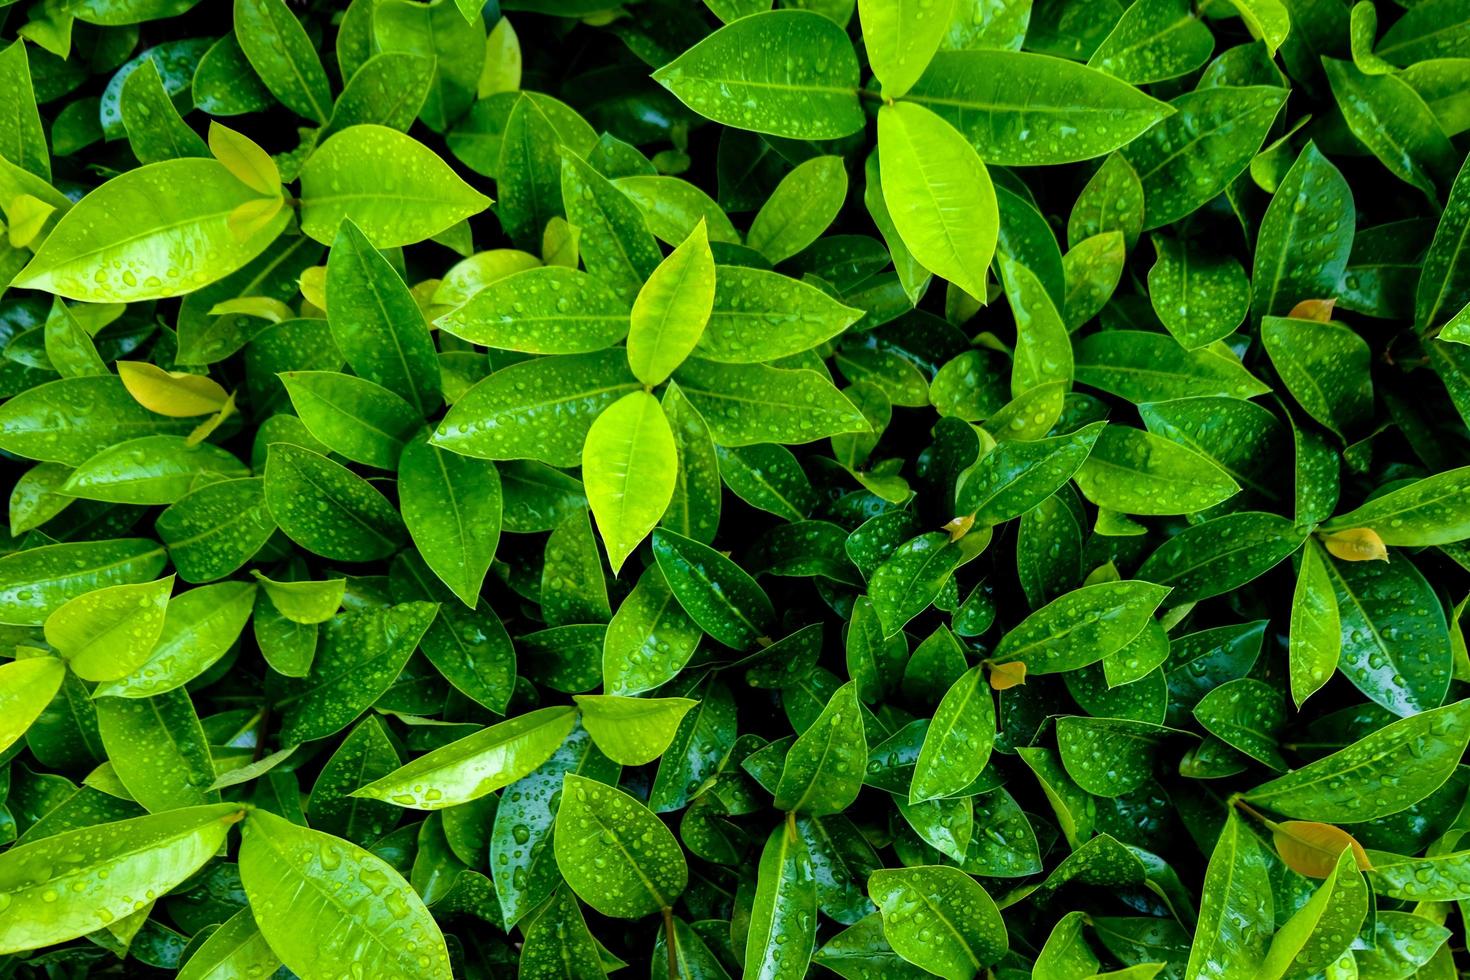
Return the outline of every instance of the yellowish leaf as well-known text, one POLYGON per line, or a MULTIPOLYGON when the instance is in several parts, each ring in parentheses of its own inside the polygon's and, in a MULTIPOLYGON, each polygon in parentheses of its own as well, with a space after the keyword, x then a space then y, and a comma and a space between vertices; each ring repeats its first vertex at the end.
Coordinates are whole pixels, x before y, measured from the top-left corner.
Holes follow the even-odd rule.
POLYGON ((991 666, 989 677, 990 686, 997 691, 1001 691, 1025 684, 1026 680, 1027 668, 1024 662, 1014 661, 991 666))
POLYGON ((36 242, 47 222, 55 212, 55 207, 29 194, 21 194, 11 200, 5 209, 10 222, 8 231, 10 245, 15 248, 21 248, 29 246, 36 242))
POLYGON ((1312 878, 1326 878, 1334 872, 1337 860, 1345 848, 1352 847, 1359 870, 1370 870, 1372 865, 1364 849, 1350 834, 1340 828, 1329 824, 1307 821, 1287 821, 1271 826, 1274 844, 1283 861, 1294 871, 1312 878))
POLYGON ((1335 298, 1328 299, 1314 299, 1304 300, 1296 304, 1288 314, 1289 318, 1325 322, 1330 322, 1335 306, 1335 298))
POLYGON ((204 441, 228 418, 235 412, 235 395, 232 391, 220 410, 198 425, 186 439, 186 444, 192 446, 204 441))
POLYGON ((126 310, 126 303, 75 303, 68 308, 77 321, 89 335, 94 336, 104 327, 117 320, 126 310))
POLYGON ((227 225, 232 235, 239 241, 245 241, 269 224, 285 204, 282 197, 268 198, 263 197, 243 202, 233 210, 227 218, 227 225))
POLYGON ((304 299, 314 307, 324 312, 327 308, 326 287, 326 266, 313 266, 304 270, 299 279, 299 288, 304 299))
POLYGON ((211 122, 208 134, 209 147, 215 158, 243 183, 260 194, 277 199, 282 195, 280 173, 274 161, 259 145, 242 134, 216 122, 211 122))
POLYGON ((410 293, 433 329, 433 317, 430 312, 433 307, 433 298, 441 283, 441 279, 429 279, 417 283, 410 287, 410 293))
POLYGON ((1379 535, 1370 528, 1365 527, 1321 534, 1320 537, 1325 547, 1334 557, 1347 561, 1389 560, 1389 555, 1387 549, 1379 535))
POLYGON ((140 404, 152 412, 171 417, 188 418, 217 412, 227 404, 229 397, 224 388, 208 377, 180 372, 168 372, 149 362, 120 361, 117 365, 120 378, 132 397, 140 404))
POLYGON ((944 525, 944 529, 949 535, 951 541, 957 541, 963 538, 972 528, 974 524, 974 515, 963 515, 951 519, 944 525))
POLYGON ((544 264, 548 266, 556 265, 575 269, 579 261, 579 230, 560 216, 553 216, 548 222, 543 234, 542 255, 544 264))
POLYGON ((519 91, 521 84, 523 59, 521 47, 517 35, 508 19, 502 16, 489 34, 486 43, 485 57, 477 91, 478 98, 483 99, 498 93, 519 91))
POLYGON ((221 315, 234 314, 266 319, 276 324, 295 317, 292 310, 282 301, 266 296, 246 296, 224 301, 216 304, 209 310, 210 315, 221 315))

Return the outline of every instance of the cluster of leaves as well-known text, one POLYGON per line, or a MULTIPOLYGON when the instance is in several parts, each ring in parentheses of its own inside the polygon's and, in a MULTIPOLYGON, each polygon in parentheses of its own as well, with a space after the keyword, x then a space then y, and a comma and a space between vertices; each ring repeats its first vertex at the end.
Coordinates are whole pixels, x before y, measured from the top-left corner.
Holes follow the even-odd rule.
POLYGON ((1470 230, 1470 5, 1360 0, 846 0, 503 0, 320 0, 0 0, 0 343, 0 443, 13 475, 0 593, 0 976, 360 977, 947 978, 1454 978, 1465 945, 1470 833, 1470 660, 1459 622, 1470 587, 1470 230))

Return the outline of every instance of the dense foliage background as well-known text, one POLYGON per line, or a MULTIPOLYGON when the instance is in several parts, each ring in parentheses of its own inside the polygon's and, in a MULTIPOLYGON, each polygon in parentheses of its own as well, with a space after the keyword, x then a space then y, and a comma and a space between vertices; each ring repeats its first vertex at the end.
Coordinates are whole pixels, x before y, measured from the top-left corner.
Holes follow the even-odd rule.
POLYGON ((0 342, 0 440, 12 486, 0 584, 0 976, 361 977, 951 977, 1450 978, 1464 960, 1470 660, 1458 621, 1470 589, 1470 177, 1460 170, 1470 123, 1470 6, 1464 1, 1170 0, 704 0, 475 1, 0 0, 0 342))

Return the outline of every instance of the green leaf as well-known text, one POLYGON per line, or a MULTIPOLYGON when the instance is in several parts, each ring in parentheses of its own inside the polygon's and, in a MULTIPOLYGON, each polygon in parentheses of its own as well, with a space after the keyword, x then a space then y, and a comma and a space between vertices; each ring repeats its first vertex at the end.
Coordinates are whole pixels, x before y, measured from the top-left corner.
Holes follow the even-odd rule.
POLYGON ((1291 607, 1288 649, 1291 692, 1295 707, 1299 710, 1304 702, 1333 677, 1342 648, 1341 621, 1333 583, 1319 545, 1310 541, 1303 550, 1291 607))
POLYGON ((879 703, 902 679, 909 658, 908 639, 900 633, 886 637, 871 599, 860 596, 855 602, 845 641, 845 659, 849 675, 856 684, 859 698, 869 704, 879 703))
POLYGON ((613 695, 578 695, 574 697, 581 714, 582 722, 598 748, 613 761, 623 765, 643 765, 661 756, 671 743, 683 718, 699 702, 685 698, 642 698, 613 695))
POLYGON ((1326 532, 1358 528, 1371 528, 1385 545, 1411 547, 1446 544, 1470 537, 1470 512, 1467 508, 1467 483, 1470 479, 1470 468, 1458 468, 1433 475, 1377 495, 1358 508, 1324 523, 1321 529, 1326 532))
POLYGON ((1149 331, 1109 330, 1090 335, 1077 343, 1075 349, 1075 374, 1078 381, 1138 403, 1193 397, 1215 396, 1245 399, 1266 393, 1269 389, 1244 368, 1237 357, 1221 344, 1189 350, 1167 335, 1149 331))
POLYGON ((276 971, 281 965, 281 960, 270 948, 248 908, 243 908, 215 930, 199 945, 184 963, 178 973, 179 980, 221 980, 229 976, 267 975, 276 971))
POLYGON ((1285 771, 1288 767, 1277 744, 1279 735, 1286 722, 1285 703, 1279 692, 1264 682, 1249 678, 1239 678, 1220 685, 1207 693, 1194 708, 1194 716, 1206 730, 1233 748, 1277 771, 1285 771))
POLYGON ((581 258, 587 272, 609 286, 630 307, 641 287, 662 261, 662 253, 635 203, 583 159, 563 146, 561 161, 561 191, 568 221, 578 229, 581 258))
POLYGON ((1467 224, 1470 220, 1470 172, 1462 165, 1451 188, 1445 207, 1439 218, 1430 247, 1424 257, 1415 292, 1414 311, 1414 325, 1417 330, 1424 331, 1437 326, 1470 303, 1470 252, 1466 249, 1467 224))
POLYGON ((429 57, 406 52, 386 51, 370 57, 347 81, 333 108, 330 121, 321 133, 321 139, 354 125, 375 124, 406 132, 418 117, 429 95, 435 68, 429 57))
POLYGON ((791 832, 792 824, 773 828, 763 847, 758 864, 757 881, 744 950, 748 974, 770 980, 793 980, 806 976, 815 943, 818 897, 811 853, 803 837, 791 832))
POLYGON ((331 98, 328 80, 314 46, 299 22, 282 0, 234 0, 234 29, 237 40, 248 61, 274 96, 290 109, 319 123, 326 123, 331 114, 331 98))
POLYGON ((463 305, 435 322, 443 330, 461 339, 493 348, 539 354, 571 354, 602 350, 621 340, 629 329, 628 305, 615 290, 601 280, 573 269, 551 266, 520 271, 490 283, 463 305))
POLYGON ((312 823, 319 829, 358 844, 366 844, 377 840, 396 823, 401 811, 393 805, 374 800, 356 798, 350 794, 365 784, 398 768, 399 758, 378 716, 368 716, 351 731, 323 766, 312 787, 307 809, 312 823))
POLYGON ((1258 839, 1231 807, 1212 853, 1206 872, 1198 925, 1190 951, 1186 976, 1255 977, 1266 955, 1274 924, 1272 894, 1266 855, 1258 839))
POLYGON ((1168 730, 1152 723, 1116 718, 1094 718, 1072 715, 1057 719, 1057 738, 1061 761, 1069 776, 1084 790, 1096 796, 1111 798, 1125 795, 1136 790, 1150 778, 1159 741, 1168 730))
POLYGON ((1299 301, 1333 296, 1346 268, 1355 231, 1355 215, 1352 192, 1337 168, 1309 141, 1279 185, 1261 221, 1257 237, 1252 282, 1254 315, 1286 315, 1299 301))
POLYGON ((44 328, 45 350, 53 368, 64 377, 104 376, 110 373, 98 353, 90 335, 59 297, 54 300, 44 328))
POLYGON ((1339 668, 1364 694, 1398 715, 1405 716, 1441 705, 1446 695, 1453 659, 1442 607, 1422 574, 1405 557, 1387 562, 1325 562, 1339 612, 1340 634, 1339 668))
POLYGON ((583 510, 571 515, 558 526, 547 540, 541 572, 540 600, 544 620, 553 627, 582 623, 600 623, 611 617, 601 559, 589 515, 583 510))
POLYGON ((327 266, 328 319, 334 339, 356 375, 376 383, 403 398, 423 416, 440 404, 440 368, 428 327, 413 296, 394 268, 372 245, 353 221, 346 219, 336 231, 327 266))
POLYGON ((719 266, 716 278, 714 300, 709 320, 694 350, 704 360, 734 364, 750 364, 768 361, 809 350, 837 336, 862 318, 862 311, 846 306, 810 284, 765 270, 735 266, 719 266))
POLYGON ((781 180, 752 221, 745 242, 773 264, 785 261, 810 246, 835 219, 847 195, 848 180, 842 158, 837 156, 818 156, 801 163, 781 180))
POLYGON ((405 445, 422 422, 414 408, 387 388, 354 376, 327 371, 290 371, 280 375, 294 408, 311 435, 332 451, 352 461, 384 469, 395 469, 405 445))
POLYGON ((538 459, 554 466, 578 466, 588 430, 604 408, 640 387, 628 368, 625 353, 616 349, 577 355, 552 356, 511 364, 479 382, 455 402, 430 441, 435 445, 454 452, 489 459, 538 459))
POLYGON ((905 98, 933 110, 967 138, 988 165, 1025 166, 1067 163, 1099 157, 1127 144, 1174 110, 1130 86, 1091 68, 1044 54, 997 50, 939 51, 905 98))
POLYGON ((1287 318, 1267 317, 1262 321, 1261 334, 1267 353, 1287 389, 1307 413, 1346 441, 1348 434, 1363 425, 1372 412, 1373 389, 1369 370, 1370 353, 1366 343, 1353 331, 1339 324, 1287 318))
POLYGON ((1175 98, 1169 105, 1176 111, 1121 151, 1138 175, 1145 197, 1144 229, 1160 228, 1190 214, 1223 192, 1250 164, 1286 99, 1287 91, 1271 86, 1223 86, 1198 89, 1175 98))
POLYGON ((678 456, 672 432, 660 404, 647 392, 633 391, 606 408, 591 425, 583 451, 583 475, 587 496, 615 575, 664 514, 673 495, 677 478, 678 456))
POLYGON ((915 259, 930 271, 954 283, 975 298, 986 296, 987 270, 994 252, 1000 217, 985 163, 954 127, 921 105, 901 102, 884 108, 879 112, 879 152, 886 164, 882 170, 884 198, 896 229, 915 259))
POLYGON ((464 3, 435 2, 426 4, 401 0, 390 0, 374 7, 372 19, 373 36, 379 48, 389 51, 407 51, 435 60, 427 97, 419 113, 425 124, 434 132, 443 132, 472 104, 487 57, 485 26, 477 10, 464 3))
POLYGON ((79 498, 129 504, 171 504, 185 496, 196 479, 211 477, 227 479, 247 476, 248 471, 233 454, 205 442, 191 447, 184 436, 154 435, 119 443, 92 456, 73 471, 58 492, 79 498))
POLYGON ((604 689, 608 694, 636 695, 658 687, 675 676, 693 654, 703 633, 675 598, 657 563, 644 570, 633 590, 617 609, 609 623, 604 642, 602 664, 604 689))
POLYGON ((949 31, 953 3, 921 3, 911 0, 896 2, 881 0, 859 0, 859 9, 870 67, 883 86, 884 97, 891 99, 901 98, 921 75, 949 31))
POLYGON ((1187 74, 1202 66, 1215 48, 1213 35, 1186 3, 1176 0, 1151 0, 1130 6, 1088 60, 1088 65, 1131 84, 1154 83, 1187 74))
POLYGON ((1126 246, 1131 250, 1142 230, 1145 204, 1143 188, 1129 161, 1120 153, 1114 153, 1106 159, 1079 194, 1067 221, 1067 240, 1070 247, 1097 235, 1116 230, 1123 234, 1126 246))
POLYGON ((715 679, 689 692, 701 694, 698 702, 681 720, 660 762, 648 800, 649 808, 659 813, 675 810, 688 805, 704 786, 706 779, 720 779, 729 753, 734 752, 737 733, 736 704, 728 686, 715 679))
POLYGON ((849 681, 832 694, 821 713, 790 747, 774 794, 776 808, 790 812, 814 816, 841 813, 857 798, 867 765, 867 747, 862 716, 855 684, 849 681))
MULTIPOLYGON (((1251 499, 1274 504, 1282 500, 1282 491, 1276 487, 1274 468, 1286 451, 1287 431, 1272 412, 1256 403, 1222 396, 1204 396, 1138 405, 1139 414, 1149 431, 1201 454, 1225 470, 1251 499)), ((1312 523, 1299 517, 1301 524, 1312 523)))
POLYGON ((24 734, 52 701, 65 678, 65 664, 61 659, 45 656, 34 656, 0 665, 0 739, 0 752, 5 751, 24 734))
POLYGON ((231 228, 229 218, 238 207, 263 199, 214 159, 173 159, 124 172, 93 191, 64 215, 11 285, 45 291, 86 302, 131 302, 182 295, 228 276, 258 256, 283 230, 290 215, 283 207, 241 235, 231 228), (184 262, 176 253, 179 248, 195 249, 184 262), (187 195, 171 192, 177 187, 189 187, 187 195))
POLYGON ((470 609, 476 605, 484 579, 495 554, 501 531, 502 495, 499 475, 492 464, 446 451, 434 445, 422 435, 408 442, 398 464, 398 491, 401 512, 413 543, 433 573, 470 609))
POLYGON ((0 448, 23 458, 53 461, 77 467, 118 442, 159 434, 182 434, 192 428, 193 422, 157 415, 140 405, 117 378, 109 375, 67 378, 38 385, 10 397, 0 408, 0 448))
POLYGON ((438 810, 478 799, 530 774, 550 758, 572 730, 576 717, 576 710, 566 706, 542 708, 507 720, 436 749, 352 792, 353 797, 379 800, 414 809, 438 810))
POLYGON ((947 533, 930 532, 911 539, 898 546, 870 575, 869 591, 885 636, 897 635, 905 625, 928 608, 959 566, 976 555, 988 542, 988 534, 982 531, 954 542, 947 533))
POLYGON ((1018 398, 1035 388, 1055 382, 1069 387, 1073 377, 1073 352, 1069 335, 1054 302, 1033 271, 1002 254, 999 263, 1008 301, 1016 320, 1017 340, 1011 379, 1011 397, 1018 398))
POLYGON ((700 341, 713 308, 717 286, 716 271, 705 224, 702 219, 693 232, 663 260, 640 289, 633 305, 627 347, 630 368, 638 379, 648 385, 660 384, 680 365, 700 341))
POLYGON ((717 446, 745 446, 768 442, 794 444, 810 442, 840 433, 865 431, 870 427, 860 411, 823 375, 807 369, 788 370, 760 364, 722 364, 691 357, 675 372, 674 380, 708 424, 717 446))
POLYGON ((1053 673, 1077 669, 1100 660, 1121 649, 1143 629, 1170 590, 1146 581, 1101 582, 1069 592, 1033 613, 1001 638, 992 655, 994 663, 1020 662, 1026 664, 1029 674, 1053 673))
POLYGON ((696 113, 729 126, 798 139, 835 139, 854 133, 863 127, 864 117, 858 101, 859 71, 857 58, 844 31, 830 20, 809 10, 779 10, 753 14, 726 25, 652 74, 654 78, 696 113))
POLYGON ((129 143, 138 159, 145 164, 185 157, 208 157, 210 153, 204 141, 182 119, 170 100, 154 62, 146 61, 126 77, 122 87, 121 112, 129 143))
POLYGON ((1189 243, 1155 235, 1152 240, 1157 254, 1156 262, 1149 271, 1147 281, 1151 305, 1158 317, 1180 345, 1191 351, 1206 347, 1230 335, 1244 320, 1250 308, 1251 286, 1238 261, 1231 257, 1212 254, 1189 243))
POLYGON ((138 538, 52 544, 0 556, 0 622, 18 625, 41 626, 51 614, 70 601, 108 587, 151 582, 167 562, 163 549, 154 541, 138 538))
POLYGON ((201 583, 225 577, 243 565, 266 544, 277 527, 266 506, 263 478, 227 479, 205 484, 192 491, 164 510, 155 523, 155 529, 168 550, 180 578, 190 583, 201 583))
POLYGON ((992 899, 978 883, 959 869, 933 866, 877 870, 869 879, 869 893, 882 911, 884 933, 890 945, 907 961, 951 980, 964 980, 996 962, 1005 954, 1008 943, 1006 928, 992 899))
POLYGON ((224 582, 186 591, 168 600, 161 631, 142 664, 125 676, 100 684, 94 692, 97 697, 140 698, 163 693, 180 687, 202 674, 227 654, 241 634, 254 607, 255 585, 241 582, 224 582))
POLYGON ((813 961, 849 980, 878 980, 885 977, 895 980, 912 980, 933 975, 897 956, 883 934, 881 914, 875 912, 833 937, 813 955, 813 961))
POLYGON ((1470 701, 1461 701, 1398 720, 1325 757, 1261 785, 1245 794, 1245 799, 1290 817, 1332 823, 1366 821, 1402 811, 1430 795, 1450 777, 1470 737, 1470 727, 1465 726, 1470 701))
POLYGON ((448 953, 440 929, 416 892, 387 861, 361 848, 328 834, 303 827, 258 808, 246 819, 240 852, 240 878, 259 927, 270 946, 293 972, 308 977, 336 971, 342 963, 354 963, 372 975, 409 975, 447 980, 451 975, 448 953))
POLYGON ((1349 62, 1324 57, 1323 66, 1333 93, 1349 130, 1396 176, 1420 190, 1435 202, 1439 199, 1438 186, 1449 183, 1456 168, 1456 153, 1431 110, 1407 82, 1393 74, 1368 75, 1349 62))
POLYGON ((994 525, 1028 513, 1063 487, 1086 460, 1106 423, 1092 423, 1068 435, 1032 441, 1010 440, 1000 443, 963 475, 956 494, 958 511, 972 515, 979 528, 994 525))
POLYGON ((309 237, 328 245, 336 238, 343 220, 350 220, 375 247, 384 248, 421 242, 484 210, 492 202, 460 179, 434 152, 411 137, 380 125, 356 125, 331 135, 311 155, 301 170, 301 227, 309 237))
POLYGON ((1240 487, 1225 471, 1205 457, 1167 439, 1128 426, 1113 424, 1103 429, 1091 453, 1076 474, 1076 484, 1086 498, 1097 505, 1128 514, 1147 515, 1189 513, 1207 508, 1232 497, 1240 487))
POLYGON ((951 684, 938 705, 927 731, 916 762, 907 800, 912 804, 958 794, 977 779, 988 761, 996 732, 995 712, 982 666, 976 666, 968 670, 951 684))
POLYGON ((563 777, 562 801, 556 817, 555 858, 561 873, 577 896, 600 913, 617 918, 636 918, 671 907, 688 884, 688 868, 681 849, 668 828, 637 800, 618 789, 570 772, 563 777))
POLYGON ((1259 976, 1275 980, 1299 971, 1305 973, 1326 969, 1345 952, 1348 937, 1358 934, 1368 909, 1368 890, 1358 869, 1353 849, 1349 846, 1338 856, 1334 871, 1317 889, 1310 899, 1287 920, 1273 938, 1263 962, 1259 976))
POLYGON ((265 496, 272 517, 286 535, 306 549, 333 560, 362 561, 385 557, 398 549, 403 537, 403 522, 394 508, 372 484, 324 456, 301 447, 277 443, 270 447, 266 463, 265 496))
POLYGON ((168 893, 209 861, 223 845, 230 826, 241 818, 241 807, 236 804, 214 804, 73 829, 13 847, 0 856, 0 894, 5 896, 5 905, 27 913, 5 917, 0 927, 0 952, 13 953, 61 943, 104 928, 137 911, 138 895, 168 893))
POLYGON ((152 812, 218 802, 219 794, 209 788, 215 779, 215 770, 206 736, 187 693, 177 689, 151 697, 131 699, 104 697, 96 702, 100 736, 117 776, 132 798, 152 812))
POLYGON ((111 681, 127 676, 143 664, 162 632, 173 581, 171 577, 141 584, 120 584, 89 591, 66 601, 48 615, 44 626, 46 640, 78 676, 89 681, 111 681))
POLYGON ((283 710, 282 743, 290 745, 325 737, 346 727, 383 694, 397 677, 436 614, 437 607, 430 603, 412 602, 345 613, 333 619, 324 628, 321 648, 305 678, 284 685, 284 693, 275 702, 283 710))
POLYGON ((517 976, 536 978, 576 977, 601 978, 606 976, 599 945, 588 929, 576 900, 567 889, 559 889, 548 905, 527 925, 517 976))
POLYGON ((747 649, 768 632, 776 618, 770 600, 757 582, 732 561, 706 545, 661 527, 653 531, 653 553, 670 590, 691 619, 716 641, 736 649, 747 649))
MULTIPOLYGON (((529 92, 516 96, 505 121, 493 172, 498 175, 497 192, 500 198, 495 211, 506 233, 520 246, 535 247, 549 220, 565 214, 560 191, 561 165, 557 150, 562 134, 542 104, 529 92)), ((456 146, 451 134, 451 147, 456 146)))
POLYGON ((1274 514, 1243 511, 1194 524, 1175 535, 1158 548, 1137 570, 1138 577, 1171 588, 1170 604, 1193 602, 1233 591, 1260 577, 1298 549, 1307 536, 1307 531, 1274 514))
POLYGON ((46 138, 36 100, 26 46, 22 39, 17 38, 0 53, 0 78, 5 81, 0 87, 3 110, 0 115, 5 121, 0 129, 0 156, 25 169, 43 180, 50 181, 51 170, 46 138))

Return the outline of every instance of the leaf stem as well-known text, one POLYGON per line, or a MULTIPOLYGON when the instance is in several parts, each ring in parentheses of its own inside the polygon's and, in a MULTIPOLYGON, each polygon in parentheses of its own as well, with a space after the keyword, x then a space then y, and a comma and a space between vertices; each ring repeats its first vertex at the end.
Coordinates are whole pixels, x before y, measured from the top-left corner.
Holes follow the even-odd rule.
POLYGON ((1269 830, 1273 831, 1277 829, 1278 825, 1259 811, 1245 802, 1241 798, 1232 798, 1231 802, 1234 806, 1257 820, 1261 823, 1269 830))
POLYGON ((668 955, 668 970, 669 980, 679 980, 679 975, 677 952, 677 942, 673 916, 671 907, 665 906, 662 910, 665 932, 666 944, 668 955))

